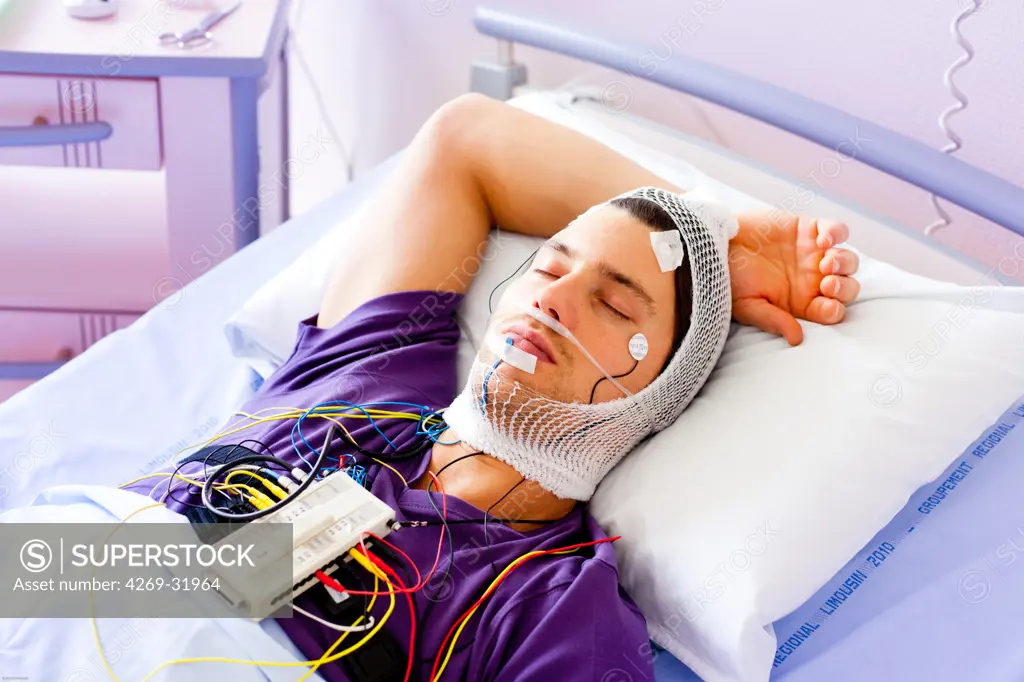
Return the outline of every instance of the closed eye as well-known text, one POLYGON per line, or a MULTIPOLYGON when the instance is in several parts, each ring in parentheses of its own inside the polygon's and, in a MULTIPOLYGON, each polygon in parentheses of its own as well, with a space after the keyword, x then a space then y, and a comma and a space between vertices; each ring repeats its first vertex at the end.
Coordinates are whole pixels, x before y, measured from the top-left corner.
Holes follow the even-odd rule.
POLYGON ((605 301, 602 301, 603 306, 610 312, 614 315, 621 319, 625 321, 630 321, 630 318, 626 315, 605 301))
MULTIPOLYGON (((607 311, 618 318, 624 321, 631 321, 631 318, 607 302, 608 301, 601 300, 600 302, 607 311)), ((533 268, 532 271, 544 277, 552 279, 557 279, 558 275, 540 268, 533 268)))

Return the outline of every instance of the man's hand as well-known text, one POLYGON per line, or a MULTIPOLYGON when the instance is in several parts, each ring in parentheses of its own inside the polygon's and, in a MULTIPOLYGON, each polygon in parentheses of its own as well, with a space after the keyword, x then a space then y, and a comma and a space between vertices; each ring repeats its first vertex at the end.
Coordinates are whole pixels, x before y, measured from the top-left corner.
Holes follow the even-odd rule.
POLYGON ((739 215, 739 231, 729 245, 729 258, 733 317, 738 321, 784 337, 792 345, 798 345, 804 336, 796 317, 822 324, 836 324, 844 318, 846 305, 855 300, 861 286, 852 276, 858 268, 857 254, 835 246, 848 239, 849 229, 844 223, 801 216, 770 217, 767 213, 739 215))

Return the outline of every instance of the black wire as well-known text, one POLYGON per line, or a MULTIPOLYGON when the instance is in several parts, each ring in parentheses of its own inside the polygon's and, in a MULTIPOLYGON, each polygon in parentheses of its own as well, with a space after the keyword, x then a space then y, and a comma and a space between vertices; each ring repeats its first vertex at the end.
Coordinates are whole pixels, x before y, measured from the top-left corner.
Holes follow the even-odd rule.
POLYGON ((524 265, 530 262, 535 257, 538 252, 540 247, 537 248, 528 258, 521 263, 513 273, 498 283, 490 293, 488 299, 488 305, 489 313, 493 313, 493 306, 492 301, 494 294, 500 286, 517 275, 524 265))
POLYGON ((322 468, 335 433, 335 427, 333 423, 328 426, 324 439, 324 444, 315 463, 305 479, 299 485, 287 498, 267 508, 244 514, 230 514, 222 511, 208 504, 212 487, 215 480, 225 473, 241 464, 259 461, 273 461, 277 458, 266 455, 251 455, 234 460, 221 466, 204 482, 203 491, 204 503, 211 512, 222 518, 240 521, 250 521, 260 518, 278 510, 281 506, 295 499, 307 488, 313 483, 318 472, 322 468))
MULTIPOLYGON (((191 462, 181 462, 172 473, 168 483, 167 497, 184 506, 200 508, 206 506, 201 504, 196 504, 179 498, 173 493, 182 488, 170 488, 171 485, 178 480, 176 477, 184 466, 185 466, 191 462)), ((184 490, 188 491, 193 486, 190 484, 186 484, 184 490)), ((217 491, 222 493, 224 491, 217 491)))
POLYGON ((491 510, 505 499, 526 480, 525 476, 489 507, 484 511, 483 526, 483 532, 485 540, 485 546, 487 547, 489 563, 496 579, 498 573, 494 565, 493 554, 487 528, 487 521, 491 510))
MULTIPOLYGON (((613 378, 618 379, 626 376, 632 373, 636 368, 638 366, 639 360, 634 358, 634 364, 632 368, 628 371, 622 374, 617 375, 613 375, 613 378)), ((590 397, 589 403, 593 405, 593 402, 596 391, 597 386, 603 381, 608 378, 603 376, 594 384, 590 397)))
POLYGON ((477 451, 472 453, 464 454, 454 459, 441 467, 428 483, 426 490, 428 494, 428 500, 439 516, 447 534, 449 542, 449 561, 446 567, 444 576, 441 583, 442 589, 450 577, 450 573, 454 563, 454 545, 450 528, 448 525, 449 521, 445 517, 445 516, 432 500, 431 489, 433 486, 435 477, 439 480, 441 474, 448 468, 456 463, 469 458, 479 456, 485 454, 481 451, 477 451))
MULTIPOLYGON (((184 467, 189 464, 198 460, 187 459, 181 462, 173 472, 169 481, 167 492, 167 497, 185 506, 197 508, 202 508, 206 506, 202 504, 197 504, 180 498, 174 493, 182 489, 179 487, 170 487, 179 479, 175 478, 184 467)), ((239 444, 229 444, 220 446, 212 449, 206 456, 203 462, 203 473, 205 478, 207 474, 207 463, 210 457, 219 452, 225 449, 235 449, 239 444)), ((196 493, 190 492, 193 487, 192 483, 186 483, 184 490, 190 495, 195 495, 196 493)), ((222 490, 217 490, 218 493, 231 500, 231 496, 222 490)))

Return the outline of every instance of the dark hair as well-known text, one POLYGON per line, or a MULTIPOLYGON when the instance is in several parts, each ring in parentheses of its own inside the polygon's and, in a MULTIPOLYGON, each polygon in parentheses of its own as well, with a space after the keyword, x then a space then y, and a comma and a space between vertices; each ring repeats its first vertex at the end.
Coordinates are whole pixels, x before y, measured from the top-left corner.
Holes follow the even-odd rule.
MULTIPOLYGON (((675 270, 675 312, 674 333, 671 349, 659 373, 663 371, 679 348, 689 328, 692 310, 692 279, 690 267, 685 261, 683 265, 675 270)), ((611 200, 610 204, 626 211, 630 216, 656 231, 679 230, 669 214, 654 202, 636 197, 626 197, 611 200)))

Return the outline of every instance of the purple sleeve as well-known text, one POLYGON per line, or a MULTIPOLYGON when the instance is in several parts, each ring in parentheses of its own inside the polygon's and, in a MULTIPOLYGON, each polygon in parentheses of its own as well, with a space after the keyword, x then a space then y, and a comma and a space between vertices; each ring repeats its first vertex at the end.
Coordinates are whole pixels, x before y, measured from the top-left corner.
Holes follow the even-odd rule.
POLYGON ((478 636, 484 679, 496 682, 547 682, 551 680, 654 680, 651 649, 643 617, 619 587, 616 570, 602 561, 589 560, 572 580, 553 584, 529 596, 519 597, 496 615, 492 622, 481 624, 480 633, 491 632, 490 637, 478 636))
POLYGON ((315 327, 315 319, 300 323, 296 343, 291 356, 268 380, 261 390, 263 401, 272 396, 303 394, 307 406, 325 400, 344 400, 355 403, 391 400, 401 400, 438 408, 446 406, 453 399, 455 391, 455 362, 460 331, 453 316, 463 296, 451 293, 419 290, 388 294, 365 302, 329 329, 315 327))

